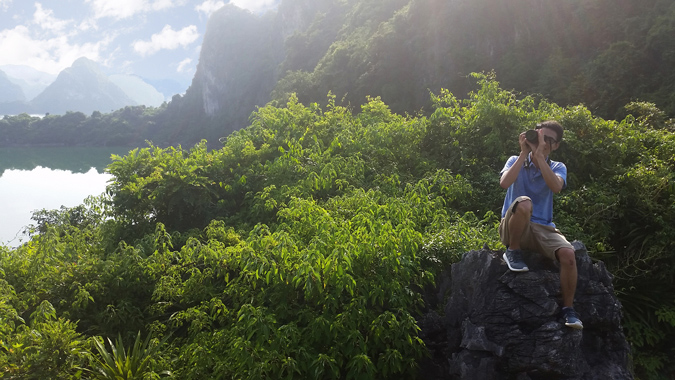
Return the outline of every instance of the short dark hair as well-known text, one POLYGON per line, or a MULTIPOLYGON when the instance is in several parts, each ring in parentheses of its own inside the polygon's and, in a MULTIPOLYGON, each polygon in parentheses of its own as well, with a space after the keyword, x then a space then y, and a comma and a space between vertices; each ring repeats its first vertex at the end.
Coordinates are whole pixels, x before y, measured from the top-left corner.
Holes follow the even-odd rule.
POLYGON ((557 142, 561 142, 562 141, 564 129, 563 128, 557 121, 553 120, 547 120, 536 125, 536 129, 547 128, 548 128, 556 132, 557 136, 557 142))

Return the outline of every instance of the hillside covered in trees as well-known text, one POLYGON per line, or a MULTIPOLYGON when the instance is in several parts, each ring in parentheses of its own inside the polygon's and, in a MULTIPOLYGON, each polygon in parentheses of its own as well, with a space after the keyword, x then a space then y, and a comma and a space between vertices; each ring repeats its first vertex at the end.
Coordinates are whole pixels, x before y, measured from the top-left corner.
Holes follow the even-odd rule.
POLYGON ((367 97, 379 96, 396 113, 429 114, 434 110, 428 93, 439 93, 441 87, 463 97, 473 86, 469 73, 496 71, 503 87, 524 94, 537 94, 562 106, 582 104, 596 115, 606 119, 621 120, 628 114, 623 106, 632 101, 652 102, 669 117, 675 116, 675 75, 671 69, 675 64, 675 3, 667 0, 568 0, 516 0, 507 2, 494 0, 311 0, 282 0, 276 12, 257 16, 231 5, 224 6, 209 19, 196 75, 186 94, 174 96, 171 102, 158 108, 128 107, 109 114, 52 116, 47 123, 22 115, 0 121, 0 145, 39 145, 51 133, 50 145, 109 145, 143 146, 146 139, 162 147, 181 143, 188 146, 206 138, 212 148, 219 146, 218 139, 248 125, 251 112, 271 101, 282 106, 294 92, 302 103, 316 102, 325 106, 328 92, 336 96, 338 104, 356 107, 367 102, 367 97))
POLYGON ((563 107, 549 101, 505 91, 491 75, 475 74, 474 89, 463 102, 446 90, 432 96, 433 110, 427 115, 396 115, 380 98, 372 98, 356 109, 338 105, 335 96, 328 96, 325 106, 290 98, 286 106, 266 106, 253 113, 251 125, 227 137, 220 149, 208 150, 203 142, 191 148, 149 146, 115 158, 106 170, 114 177, 106 194, 71 209, 36 212, 29 240, 18 248, 0 247, 0 367, 7 378, 110 378, 123 369, 137 378, 167 376, 182 379, 227 378, 258 379, 415 379, 418 362, 427 355, 416 319, 427 306, 423 301, 423 288, 466 251, 484 246, 498 248, 497 226, 503 195, 497 176, 507 158, 517 150, 517 135, 541 120, 558 119, 566 128, 564 141, 555 158, 568 164, 570 185, 555 201, 554 220, 567 237, 585 242, 593 258, 605 261, 614 276, 614 285, 624 307, 624 328, 634 351, 635 374, 641 379, 670 378, 674 372, 675 292, 672 237, 675 233, 675 134, 671 121, 651 103, 631 103, 626 117, 618 121, 599 118, 583 106, 563 107))

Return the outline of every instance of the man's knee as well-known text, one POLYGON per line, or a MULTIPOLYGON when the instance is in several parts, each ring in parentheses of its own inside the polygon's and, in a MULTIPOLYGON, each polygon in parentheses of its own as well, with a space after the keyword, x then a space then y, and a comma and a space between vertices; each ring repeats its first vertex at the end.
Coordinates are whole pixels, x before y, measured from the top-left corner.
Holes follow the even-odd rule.
POLYGON ((523 218, 523 217, 530 218, 532 211, 532 202, 529 200, 524 200, 517 203, 513 206, 514 208, 513 212, 515 216, 523 218))
POLYGON ((561 248, 556 251, 556 255, 561 265, 569 266, 574 267, 572 266, 576 266, 576 262, 575 253, 573 249, 569 248, 561 248))

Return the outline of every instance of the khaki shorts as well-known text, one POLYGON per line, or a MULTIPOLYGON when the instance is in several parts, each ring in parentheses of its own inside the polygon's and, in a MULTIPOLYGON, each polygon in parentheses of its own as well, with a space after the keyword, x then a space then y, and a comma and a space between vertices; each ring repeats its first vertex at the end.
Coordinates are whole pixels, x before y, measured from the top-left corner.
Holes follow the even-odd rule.
MULTIPOLYGON (((551 226, 530 222, 525 229, 521 238, 521 248, 525 250, 537 252, 553 260, 557 260, 555 253, 559 248, 566 248, 575 249, 566 239, 559 230, 551 226)), ((531 200, 528 196, 522 196, 515 199, 509 207, 505 216, 500 222, 499 231, 502 243, 508 247, 510 239, 508 228, 506 228, 513 213, 514 206, 519 202, 526 200, 531 200)))

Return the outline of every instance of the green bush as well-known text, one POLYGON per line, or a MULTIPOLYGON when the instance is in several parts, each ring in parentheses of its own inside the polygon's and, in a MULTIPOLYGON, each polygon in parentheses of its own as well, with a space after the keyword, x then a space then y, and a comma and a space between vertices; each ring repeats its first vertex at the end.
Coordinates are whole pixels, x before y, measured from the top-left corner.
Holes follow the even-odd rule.
POLYGON ((0 248, 2 363, 13 376, 77 378, 103 364, 86 361, 87 340, 119 335, 115 348, 120 360, 132 354, 122 345, 144 335, 167 340, 160 353, 152 355, 155 373, 170 368, 175 377, 185 379, 222 378, 354 379, 415 378, 417 362, 427 355, 416 320, 426 308, 422 294, 439 273, 471 249, 500 248, 496 229, 504 195, 497 176, 507 158, 518 151, 517 135, 541 120, 558 119, 566 128, 565 139, 554 158, 569 166, 568 188, 555 201, 554 219, 568 238, 584 240, 593 258, 604 260, 615 276, 614 286, 624 306, 624 330, 633 346, 637 377, 657 379, 671 373, 675 323, 672 240, 675 217, 675 140, 671 121, 650 103, 632 103, 627 117, 619 122, 600 119, 582 106, 564 108, 535 97, 521 96, 501 89, 493 74, 474 74, 479 87, 463 102, 447 91, 431 96, 436 108, 429 117, 394 114, 380 98, 371 98, 357 111, 338 105, 330 94, 326 106, 303 105, 292 95, 285 107, 265 106, 252 115, 252 125, 227 137, 221 149, 208 150, 204 141, 189 150, 148 146, 116 158, 107 170, 114 176, 106 196, 73 208, 36 212, 30 240, 16 249, 0 248), (44 348, 64 353, 50 361, 41 356, 44 348))

